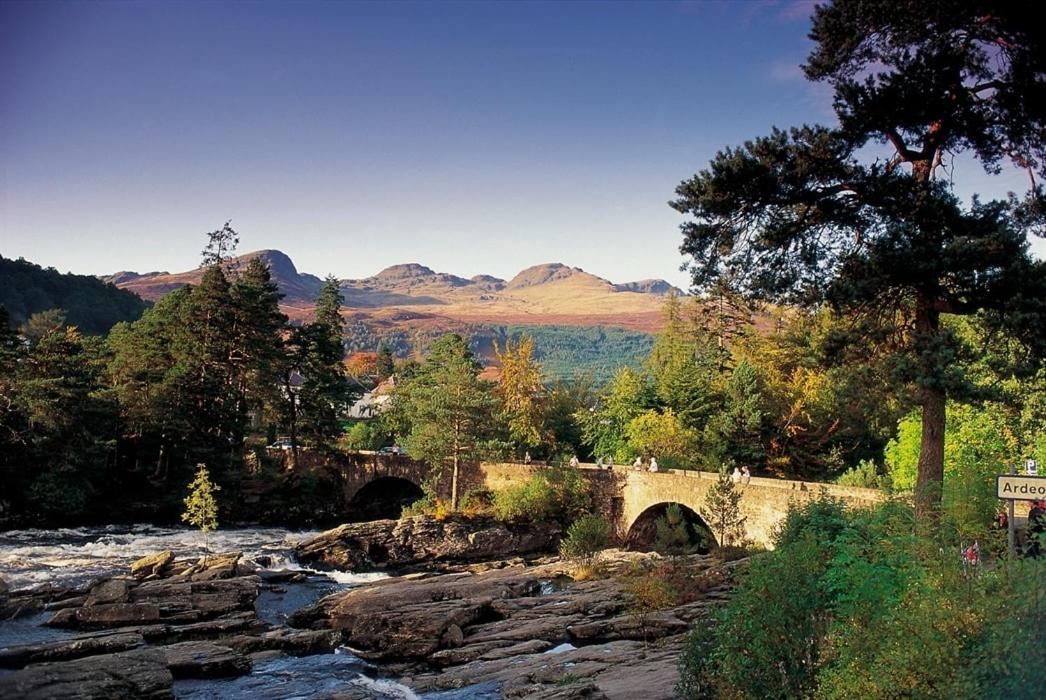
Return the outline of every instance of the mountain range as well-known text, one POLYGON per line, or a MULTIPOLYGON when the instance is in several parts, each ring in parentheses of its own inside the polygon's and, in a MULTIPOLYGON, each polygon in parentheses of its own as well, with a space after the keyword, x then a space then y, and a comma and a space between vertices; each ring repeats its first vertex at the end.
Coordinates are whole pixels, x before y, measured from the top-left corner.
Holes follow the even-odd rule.
MULTIPOLYGON (((509 281, 485 274, 467 278, 436 271, 417 263, 393 265, 368 278, 339 280, 347 316, 387 322, 435 323, 450 319, 467 323, 603 325, 647 331, 657 327, 664 298, 668 293, 684 294, 664 280, 652 279, 616 284, 580 269, 559 263, 548 263, 525 268, 509 281)), ((272 276, 284 296, 281 306, 291 318, 307 318, 323 279, 300 271, 286 254, 277 250, 260 250, 234 258, 228 264, 233 273, 253 258, 261 258, 269 265, 272 276)), ((147 300, 155 300, 173 289, 200 281, 202 268, 179 273, 161 272, 140 273, 123 271, 102 278, 147 300)))

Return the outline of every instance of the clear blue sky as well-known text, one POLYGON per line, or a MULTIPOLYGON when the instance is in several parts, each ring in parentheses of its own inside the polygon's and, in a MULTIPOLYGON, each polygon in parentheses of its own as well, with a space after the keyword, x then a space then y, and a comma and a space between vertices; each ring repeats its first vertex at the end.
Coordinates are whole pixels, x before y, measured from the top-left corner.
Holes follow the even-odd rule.
MULTIPOLYGON (((196 267, 206 233, 230 218, 241 235, 241 251, 278 247, 307 272, 362 278, 392 263, 417 262, 464 276, 487 273, 506 277, 531 264, 554 261, 575 265, 618 282, 657 276, 685 286, 678 253, 680 217, 666 205, 679 181, 705 166, 717 150, 784 125, 832 121, 828 92, 803 80, 797 67, 806 55, 809 3, 773 2, 518 3, 150 2, 0 2, 0 253, 83 274, 196 267)), ((986 190, 978 175, 959 187, 986 190)), ((1024 188, 1026 184, 1014 174, 1001 187, 1024 188)))

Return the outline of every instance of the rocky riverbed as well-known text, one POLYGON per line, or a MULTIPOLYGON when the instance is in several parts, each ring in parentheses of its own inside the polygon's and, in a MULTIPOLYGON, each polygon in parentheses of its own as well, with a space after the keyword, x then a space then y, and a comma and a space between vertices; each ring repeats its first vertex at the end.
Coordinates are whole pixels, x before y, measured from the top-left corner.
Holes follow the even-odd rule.
MULTIPOLYGON (((404 525, 390 521, 341 527, 300 546, 327 565, 341 560, 353 568, 424 565, 433 570, 392 576, 326 595, 301 596, 285 619, 259 615, 258 599, 306 583, 305 571, 267 571, 236 553, 180 561, 167 551, 137 561, 128 572, 72 588, 47 587, 0 593, 2 619, 46 616, 47 635, 0 650, 0 697, 161 698, 204 697, 445 698, 533 697, 538 698, 673 698, 678 658, 688 626, 728 596, 737 562, 724 563, 710 556, 679 557, 669 562, 655 555, 612 551, 605 554, 596 576, 575 581, 573 567, 554 558, 525 561, 490 557, 492 522, 472 523, 471 531, 484 563, 462 548, 469 537, 467 524, 422 521, 410 526, 428 534, 410 545, 386 545, 402 540, 404 525), (385 542, 388 559, 376 563, 370 553, 373 542, 385 542), (309 685, 289 687, 295 675, 312 674, 309 685), (348 551, 368 553, 364 560, 346 556, 348 551)), ((520 540, 502 539, 510 548, 520 540)))

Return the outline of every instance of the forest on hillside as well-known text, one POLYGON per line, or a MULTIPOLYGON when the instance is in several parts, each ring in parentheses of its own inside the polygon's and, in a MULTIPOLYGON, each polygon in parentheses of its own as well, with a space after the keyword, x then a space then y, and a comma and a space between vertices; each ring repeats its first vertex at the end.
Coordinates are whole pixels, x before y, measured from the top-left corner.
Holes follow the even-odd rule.
POLYGON ((13 324, 22 325, 35 313, 56 309, 64 310, 66 321, 88 335, 102 335, 119 322, 136 320, 147 307, 147 303, 131 292, 119 289, 92 276, 60 273, 53 268, 45 268, 22 259, 14 260, 0 256, 0 305, 5 307, 13 324))

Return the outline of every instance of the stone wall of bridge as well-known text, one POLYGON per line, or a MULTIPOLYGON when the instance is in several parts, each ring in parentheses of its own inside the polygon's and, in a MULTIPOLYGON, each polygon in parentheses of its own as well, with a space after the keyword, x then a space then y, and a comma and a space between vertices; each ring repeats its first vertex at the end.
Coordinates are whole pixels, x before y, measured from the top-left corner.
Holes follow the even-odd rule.
MULTIPOLYGON (((582 464, 581 468, 589 481, 596 509, 608 518, 623 542, 633 525, 650 509, 676 502, 699 514, 708 490, 718 477, 715 473, 681 470, 668 470, 652 473, 619 466, 611 471, 597 469, 592 464, 582 464)), ((883 493, 876 490, 808 482, 752 477, 748 483, 737 485, 742 494, 740 504, 748 537, 758 544, 769 546, 774 527, 783 519, 790 503, 799 503, 815 498, 823 491, 853 507, 868 507, 884 499, 883 493)), ((382 478, 403 479, 421 487, 430 474, 426 467, 404 455, 356 453, 344 457, 337 465, 341 475, 344 502, 348 505, 362 488, 382 478)), ((512 463, 472 463, 461 466, 459 480, 459 496, 464 496, 469 490, 482 488, 498 491, 523 482, 545 467, 512 463)), ((448 469, 446 475, 435 484, 439 497, 449 500, 451 482, 448 469)))

